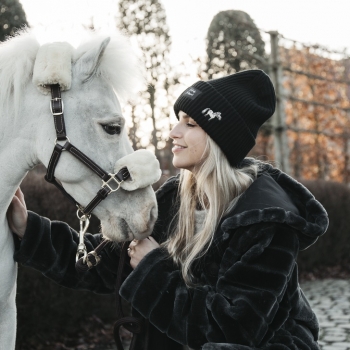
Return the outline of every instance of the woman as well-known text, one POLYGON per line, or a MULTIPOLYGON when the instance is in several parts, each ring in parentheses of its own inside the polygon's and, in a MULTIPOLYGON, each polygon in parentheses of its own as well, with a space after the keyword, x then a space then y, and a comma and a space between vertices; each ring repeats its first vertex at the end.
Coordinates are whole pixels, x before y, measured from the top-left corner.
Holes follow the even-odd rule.
MULTIPOLYGON (((193 349, 318 349, 318 322, 299 286, 296 259, 299 252, 314 243, 326 230, 328 224, 327 213, 307 189, 287 175, 269 165, 245 157, 254 145, 259 127, 273 114, 275 107, 275 95, 271 81, 262 70, 250 70, 206 82, 197 82, 183 92, 176 102, 174 108, 179 121, 169 135, 173 140, 174 166, 181 169, 180 175, 170 179, 157 191, 159 215, 152 237, 141 241, 132 241, 129 246, 130 268, 120 290, 121 296, 132 304, 134 311, 149 320, 149 350, 168 350, 183 349, 185 345, 193 349)), ((9 215, 12 230, 24 239, 16 241, 15 260, 43 272, 46 276, 67 287, 92 290, 99 293, 113 292, 117 270, 118 250, 106 249, 102 254, 102 264, 80 277, 74 270, 74 258, 78 239, 75 231, 62 222, 52 222, 33 213, 26 214, 24 200, 20 197, 14 199, 9 215)), ((101 240, 101 235, 87 235, 86 244, 91 251, 101 240)))

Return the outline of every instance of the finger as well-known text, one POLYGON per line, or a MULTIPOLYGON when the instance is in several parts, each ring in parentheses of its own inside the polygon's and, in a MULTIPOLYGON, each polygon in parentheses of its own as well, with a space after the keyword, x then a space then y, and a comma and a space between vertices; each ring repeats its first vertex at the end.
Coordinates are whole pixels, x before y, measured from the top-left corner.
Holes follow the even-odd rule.
POLYGON ((18 187, 14 195, 15 196, 20 199, 23 198, 24 195, 23 194, 20 188, 21 187, 18 187))
POLYGON ((9 207, 10 210, 10 206, 12 210, 16 207, 20 206, 21 203, 19 198, 15 195, 12 199, 11 203, 9 207))
POLYGON ((20 187, 19 187, 16 192, 17 197, 19 198, 24 208, 26 208, 26 205, 24 195, 20 187))
POLYGON ((129 245, 130 250, 131 249, 137 245, 132 241, 129 245))
POLYGON ((11 202, 12 208, 12 210, 21 209, 26 209, 25 204, 23 206, 23 204, 20 199, 16 196, 14 196, 11 202))
POLYGON ((129 245, 129 247, 135 247, 139 242, 139 241, 135 239, 132 241, 131 242, 129 245))

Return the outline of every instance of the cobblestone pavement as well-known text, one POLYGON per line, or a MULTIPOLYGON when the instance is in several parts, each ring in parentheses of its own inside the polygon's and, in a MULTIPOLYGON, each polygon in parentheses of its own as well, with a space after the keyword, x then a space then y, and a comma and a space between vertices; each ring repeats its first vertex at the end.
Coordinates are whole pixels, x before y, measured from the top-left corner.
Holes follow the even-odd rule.
POLYGON ((350 280, 329 279, 300 283, 301 286, 319 320, 320 326, 320 339, 319 343, 322 350, 350 350, 350 280))

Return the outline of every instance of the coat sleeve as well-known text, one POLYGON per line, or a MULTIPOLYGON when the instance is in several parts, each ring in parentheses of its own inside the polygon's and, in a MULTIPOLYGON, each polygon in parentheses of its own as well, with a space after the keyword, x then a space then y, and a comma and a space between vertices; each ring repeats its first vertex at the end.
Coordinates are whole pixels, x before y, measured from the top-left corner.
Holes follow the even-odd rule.
POLYGON ((163 248, 154 249, 146 256, 124 282, 120 291, 121 296, 131 303, 134 308, 162 332, 181 344, 187 344, 192 348, 200 348, 203 344, 212 342, 240 344, 250 346, 258 346, 263 339, 273 321, 293 270, 298 250, 298 240, 294 230, 282 224, 261 223, 237 229, 233 234, 222 258, 217 283, 213 285, 202 284, 190 289, 186 286, 179 271, 163 248))
MULTIPOLYGON (((77 248, 79 241, 78 233, 65 223, 58 221, 51 221, 32 212, 28 212, 28 221, 26 231, 22 240, 15 238, 15 248, 14 259, 18 262, 42 272, 48 278, 63 286, 75 289, 88 290, 98 293, 112 293, 114 289, 119 256, 119 252, 118 247, 107 246, 101 253, 102 261, 98 266, 84 273, 78 273, 75 269, 75 259, 77 248)), ((88 252, 98 246, 102 239, 102 234, 85 234, 85 242, 88 252)))

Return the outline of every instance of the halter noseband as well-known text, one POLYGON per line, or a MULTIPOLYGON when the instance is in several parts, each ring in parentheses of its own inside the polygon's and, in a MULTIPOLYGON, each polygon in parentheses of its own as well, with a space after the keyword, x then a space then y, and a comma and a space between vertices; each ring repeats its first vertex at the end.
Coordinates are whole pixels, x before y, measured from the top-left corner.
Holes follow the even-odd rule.
MULTIPOLYGON (((108 173, 101 168, 87 156, 73 145, 66 134, 64 118, 64 107, 59 84, 53 84, 51 87, 51 99, 50 108, 53 116, 56 133, 56 139, 54 148, 49 163, 45 177, 45 180, 54 185, 77 207, 77 215, 80 221, 79 243, 76 260, 83 254, 83 262, 90 266, 91 263, 88 258, 86 248, 84 242, 84 235, 89 225, 89 219, 94 208, 111 193, 115 192, 119 189, 122 182, 130 177, 130 173, 126 167, 122 168, 118 173, 108 173), (63 151, 69 152, 71 154, 83 163, 98 176, 102 179, 102 184, 101 188, 96 195, 85 208, 76 201, 63 187, 56 179, 54 175, 57 164, 63 151), (65 142, 63 146, 57 142, 65 142)), ((97 265, 99 260, 94 254, 96 252, 90 252, 97 259, 92 265, 97 265)))

